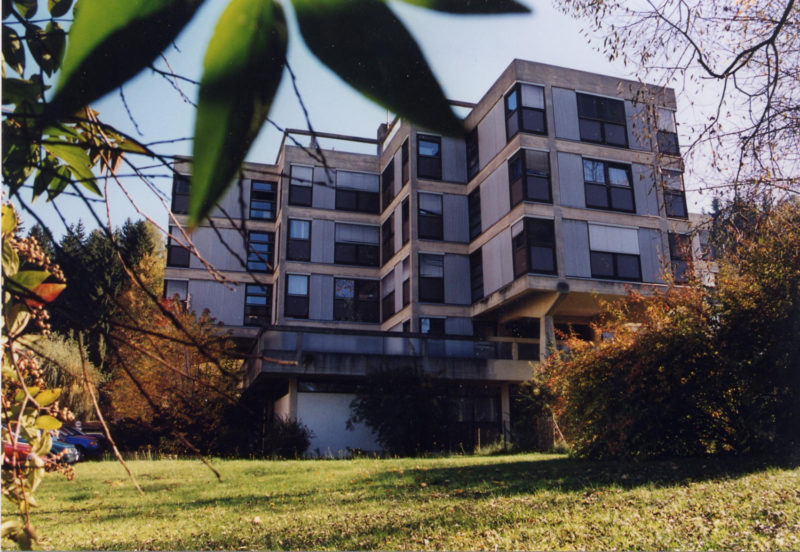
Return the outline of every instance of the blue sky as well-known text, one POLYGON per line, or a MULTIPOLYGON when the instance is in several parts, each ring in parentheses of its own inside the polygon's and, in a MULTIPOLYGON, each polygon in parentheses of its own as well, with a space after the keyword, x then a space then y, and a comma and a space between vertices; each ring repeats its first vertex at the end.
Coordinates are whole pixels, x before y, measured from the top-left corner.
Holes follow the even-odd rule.
MULTIPOLYGON (((391 6, 418 41, 448 98, 476 102, 514 57, 627 78, 633 77, 620 62, 613 63, 591 47, 581 31, 583 23, 561 13, 548 3, 522 0, 534 10, 528 15, 478 16, 454 16, 419 8, 400 2, 391 2, 391 6)), ((167 80, 147 70, 123 87, 126 104, 136 123, 132 122, 118 92, 112 93, 94 105, 104 120, 146 143, 161 140, 179 140, 155 147, 162 154, 191 154, 191 142, 187 140, 193 133, 194 109, 167 80)), ((290 29, 289 62, 297 78, 297 83, 315 129, 319 131, 374 137, 379 124, 387 120, 386 110, 363 98, 312 56, 305 47, 296 26, 291 9, 286 8, 290 29)), ((197 80, 201 75, 204 50, 217 19, 227 4, 227 0, 208 0, 193 21, 165 53, 170 67, 177 73, 197 80)), ((305 120, 288 76, 286 72, 269 116, 281 127, 305 128, 305 120)), ((126 187, 141 211, 163 226, 168 217, 157 197, 138 181, 126 180, 126 187)), ((249 161, 272 163, 276 159, 281 133, 267 124, 247 157, 249 161)), ((136 210, 114 183, 108 183, 112 224, 120 225, 126 217, 138 218, 136 210)), ((82 218, 89 228, 95 226, 85 207, 77 200, 60 196, 57 203, 65 217, 72 223, 82 218)), ((36 209, 57 235, 63 233, 63 224, 41 197, 37 202, 36 209)), ((194 101, 196 88, 189 83, 179 83, 182 92, 194 101)), ((170 180, 154 179, 162 193, 169 194, 170 180)), ((105 207, 97 203, 98 214, 105 220, 105 207)), ((167 174, 162 168, 152 174, 167 174)), ((162 59, 157 66, 167 68, 162 59)))

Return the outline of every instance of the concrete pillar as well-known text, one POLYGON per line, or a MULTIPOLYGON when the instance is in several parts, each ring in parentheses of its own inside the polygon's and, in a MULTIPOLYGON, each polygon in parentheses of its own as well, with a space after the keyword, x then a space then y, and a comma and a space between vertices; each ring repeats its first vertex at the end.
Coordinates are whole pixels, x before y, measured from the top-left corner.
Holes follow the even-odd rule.
POLYGON ((289 378, 289 387, 288 391, 289 403, 289 419, 293 420, 297 420, 298 415, 297 402, 297 390, 298 386, 296 377, 291 377, 293 378, 289 378))
POLYGON ((550 314, 540 317, 539 355, 540 362, 544 360, 551 354, 551 349, 556 346, 556 341, 553 318, 550 314))
POLYGON ((509 389, 510 385, 504 382, 501 386, 501 419, 503 436, 505 443, 509 443, 511 438, 510 415, 510 393, 509 389))

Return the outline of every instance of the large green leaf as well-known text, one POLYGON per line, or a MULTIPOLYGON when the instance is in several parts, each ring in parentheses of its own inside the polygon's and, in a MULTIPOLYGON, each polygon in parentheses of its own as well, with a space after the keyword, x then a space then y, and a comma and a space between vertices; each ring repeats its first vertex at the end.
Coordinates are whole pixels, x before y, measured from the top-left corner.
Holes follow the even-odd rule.
POLYGON ((52 416, 48 415, 42 415, 37 417, 36 421, 34 425, 35 427, 46 431, 58 429, 62 426, 62 422, 52 416))
POLYGON ((401 0, 407 3, 439 11, 462 14, 491 14, 514 13, 530 13, 531 9, 513 0, 401 0))
POLYGON ((86 151, 81 146, 67 142, 60 143, 51 143, 49 142, 44 144, 45 150, 52 155, 57 157, 66 163, 69 169, 82 185, 97 195, 102 195, 95 182, 95 177, 91 170, 91 161, 86 151))
POLYGON ((80 108, 97 99, 134 76, 153 61, 158 54, 175 38, 192 17, 203 0, 80 0, 75 9, 75 19, 70 28, 69 43, 62 67, 56 94, 52 102, 53 116, 70 115, 80 108))
POLYGON ((6 63, 16 72, 20 75, 23 74, 25 66, 25 51, 22 45, 22 41, 14 29, 6 25, 2 25, 2 53, 6 63))
POLYGON ((348 83, 366 96, 420 126, 443 134, 460 135, 463 131, 462 124, 452 111, 447 100, 413 37, 385 4, 379 0, 292 0, 301 32, 308 47, 316 56, 348 83))
POLYGON ((190 227, 195 225, 208 214, 234 177, 267 116, 284 67, 286 44, 286 25, 281 7, 269 0, 233 0, 219 19, 206 53, 198 100, 193 158, 193 171, 189 212, 190 227))

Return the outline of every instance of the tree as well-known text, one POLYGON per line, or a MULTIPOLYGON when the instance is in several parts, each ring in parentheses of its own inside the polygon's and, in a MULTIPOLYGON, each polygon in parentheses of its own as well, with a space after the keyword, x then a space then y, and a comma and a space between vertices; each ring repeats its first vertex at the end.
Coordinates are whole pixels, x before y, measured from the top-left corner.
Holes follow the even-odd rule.
POLYGON ((700 110, 704 117, 689 131, 690 139, 686 152, 692 158, 717 170, 719 178, 705 185, 740 190, 750 188, 800 193, 800 127, 796 115, 800 101, 800 8, 794 0, 769 0, 731 3, 718 0, 658 0, 643 2, 629 2, 625 0, 566 0, 560 5, 567 13, 589 20, 593 30, 603 37, 603 49, 611 59, 621 58, 627 66, 634 67, 642 78, 665 85, 676 85, 688 104, 700 110), (708 107, 702 104, 710 97, 714 104, 708 107))
POLYGON ((614 336, 594 344, 571 337, 568 341, 569 353, 552 355, 543 368, 556 399, 554 407, 573 442, 576 454, 593 457, 640 457, 705 454, 711 452, 777 452, 790 450, 800 444, 796 429, 800 421, 800 346, 796 338, 800 329, 800 200, 786 200, 771 206, 733 202, 718 212, 718 225, 725 230, 726 241, 718 245, 723 254, 715 288, 706 288, 699 281, 646 295, 631 292, 625 300, 605 305, 603 320, 595 327, 596 335, 614 336))

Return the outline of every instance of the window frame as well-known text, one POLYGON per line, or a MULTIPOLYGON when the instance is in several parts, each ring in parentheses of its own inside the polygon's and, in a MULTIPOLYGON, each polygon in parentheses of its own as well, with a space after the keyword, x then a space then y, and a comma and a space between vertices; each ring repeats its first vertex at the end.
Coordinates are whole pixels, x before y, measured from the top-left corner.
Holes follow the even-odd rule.
POLYGON ((418 192, 417 200, 418 212, 418 239, 443 241, 444 237, 443 213, 444 209, 443 195, 429 192, 418 192), (422 196, 438 197, 439 213, 422 209, 422 196))
POLYGON ((249 219, 254 220, 275 220, 277 212, 277 208, 278 186, 277 182, 257 180, 251 180, 249 207, 249 219), (271 210, 254 208, 254 202, 272 203, 271 210), (256 190, 256 186, 262 184, 273 186, 271 191, 266 191, 256 190), (271 216, 256 216, 253 214, 261 212, 270 212, 271 216), (265 194, 271 196, 271 198, 257 198, 257 194, 265 194))
POLYGON ((336 223, 334 230, 334 264, 353 266, 378 267, 381 265, 380 244, 380 233, 381 227, 376 225, 352 223, 336 223), (378 243, 347 241, 338 241, 336 228, 341 225, 377 228, 378 243), (345 246, 354 249, 354 260, 348 261, 344 253, 345 246))
POLYGON ((582 158, 582 164, 584 183, 584 199, 587 208, 635 214, 637 212, 632 171, 632 166, 627 164, 609 161, 590 158, 582 158), (603 172, 604 182, 590 181, 586 180, 586 163, 601 163, 603 167, 603 172), (607 206, 603 206, 596 203, 592 204, 590 200, 589 187, 592 186, 605 187, 605 195, 607 206), (614 207, 615 196, 613 192, 622 190, 626 191, 630 199, 631 209, 614 207), (625 171, 629 186, 619 186, 611 182, 610 169, 625 171))
POLYGON ((550 275, 558 275, 558 269, 555 232, 555 220, 532 217, 524 217, 521 221, 523 230, 512 236, 512 252, 514 279, 527 274, 550 275), (534 247, 540 249, 550 249, 552 258, 552 270, 546 270, 534 268, 531 251, 534 247), (552 241, 534 240, 534 225, 548 223, 548 231, 552 236, 552 241))
POLYGON ((467 177, 468 181, 472 180, 480 171, 479 142, 479 135, 478 124, 467 134, 465 144, 466 148, 467 168, 467 177))
POLYGON ((580 141, 585 142, 598 144, 614 147, 630 149, 630 140, 628 136, 627 123, 627 116, 625 110, 625 103, 623 99, 613 98, 588 93, 576 92, 576 99, 580 141), (604 118, 599 114, 600 108, 603 102, 613 102, 620 105, 622 109, 622 119, 604 118), (606 125, 613 125, 621 127, 624 135, 624 145, 614 142, 609 142, 606 125), (584 136, 582 121, 598 124, 600 129, 600 140, 595 140, 584 136), (585 98, 590 98, 596 103, 595 108, 595 115, 581 113, 584 106, 581 101, 585 98))
POLYGON ((509 195, 512 208, 521 203, 526 201, 547 204, 553 204, 551 168, 549 151, 536 150, 532 149, 521 149, 508 159, 509 191, 509 195), (546 177, 548 198, 545 200, 528 196, 529 188, 529 177, 537 179, 541 179, 546 178, 540 174, 533 173, 528 169, 527 152, 533 152, 544 154, 547 160, 547 173, 546 177), (512 168, 518 162, 520 166, 520 175, 514 178, 512 168), (519 188, 516 194, 514 193, 517 188, 519 188), (516 195, 518 199, 514 200, 516 195))
POLYGON ((546 106, 545 87, 537 84, 516 82, 504 96, 503 100, 505 119, 505 124, 507 141, 509 141, 515 136, 520 133, 540 135, 547 136, 548 130, 546 112, 546 106), (542 108, 527 106, 523 105, 522 85, 535 87, 541 89, 542 97, 542 108), (541 116, 542 125, 541 130, 534 130, 528 129, 525 125, 525 116, 526 112, 535 112, 537 116, 541 116), (512 96, 516 96, 516 105, 512 110, 509 106, 509 100, 512 96), (512 127, 508 124, 512 119, 516 119, 516 130, 512 131, 512 127))
POLYGON ((417 156, 417 177, 421 179, 432 180, 443 180, 442 165, 442 138, 439 136, 418 133, 416 136, 417 156), (436 144, 437 152, 435 155, 429 155, 422 153, 421 146, 423 142, 436 144))
POLYGON ((689 282, 692 266, 692 238, 691 234, 684 234, 673 232, 668 232, 668 239, 670 258, 670 266, 675 284, 685 284, 689 282))
POLYGON ((471 302, 474 303, 485 297, 484 286, 482 254, 482 248, 479 248, 469 255, 470 271, 471 302))
POLYGON ((248 231, 247 244, 247 270, 250 272, 257 272, 270 273, 274 272, 275 235, 274 232, 257 231, 253 230, 248 231), (262 252, 254 249, 252 245, 259 245, 262 244, 267 244, 266 252, 262 252), (262 236, 266 236, 267 240, 261 239, 254 240, 254 235, 262 236), (259 267, 264 264, 264 268, 259 267))
POLYGON ((286 256, 286 261, 292 261, 309 262, 311 258, 312 221, 307 219, 298 219, 290 218, 287 223, 286 256), (308 231, 308 238, 298 238, 292 237, 292 229, 293 223, 303 223, 307 225, 308 231), (298 249, 300 252, 295 253, 298 249))
POLYGON ((191 176, 179 173, 174 173, 172 187, 171 208, 172 214, 188 214, 188 210, 190 193, 190 177, 191 176))
POLYGON ((387 219, 382 223, 380 232, 381 234, 381 265, 386 264, 396 253, 395 248, 394 217, 394 213, 391 213, 387 219))
POLYGON ((309 319, 309 293, 310 277, 306 274, 287 273, 286 277, 285 288, 284 316, 288 318, 309 319), (305 278, 306 294, 301 294, 289 293, 290 283, 293 278, 305 278), (290 312, 290 309, 294 309, 300 307, 296 312, 300 314, 295 314, 295 311, 290 312))
POLYGON ((418 279, 419 283, 418 288, 418 298, 420 303, 445 303, 444 288, 444 254, 426 253, 418 253, 419 268, 418 279), (441 276, 423 276, 424 258, 441 258, 441 276))
POLYGON ((178 233, 178 226, 168 226, 167 253, 166 267, 190 268, 191 257, 191 253, 188 248, 180 244, 173 243, 173 236, 178 233))
POLYGON ((288 204, 292 206, 302 206, 309 207, 313 205, 313 166, 299 165, 290 165, 288 199, 288 204), (308 184, 302 183, 302 184, 292 182, 295 178, 293 175, 296 167, 308 169, 312 170, 312 176, 308 184), (308 195, 307 199, 304 195, 308 195))
POLYGON ((445 327, 446 321, 446 317, 428 316, 422 316, 418 318, 419 332, 420 334, 438 337, 442 337, 446 335, 446 331, 445 327), (427 329, 425 329, 425 322, 422 321, 427 321, 427 329))
POLYGON ((336 173, 336 178, 335 197, 334 201, 336 210, 352 212, 356 212, 372 214, 380 214, 382 211, 380 203, 381 185, 381 175, 378 175, 378 188, 374 191, 347 187, 339 184, 339 178, 342 173, 355 174, 375 174, 358 171, 338 170, 336 173), (344 198, 348 198, 347 202, 344 198))
POLYGON ((272 286, 268 284, 246 284, 244 305, 243 322, 243 326, 248 326, 263 327, 271 324, 272 286), (249 297, 264 297, 264 305, 252 304, 248 303, 249 297), (260 288, 265 290, 263 294, 257 293, 250 293, 251 289, 260 288), (256 316, 262 311, 261 316, 256 316), (261 319, 260 323, 257 319, 261 319))
POLYGON ((473 240, 479 236, 482 232, 481 204, 480 187, 479 185, 467 196, 468 204, 469 234, 469 239, 473 240))
POLYGON ((381 212, 385 211, 392 201, 396 196, 394 188, 395 173, 394 166, 394 156, 392 158, 384 169, 381 174, 381 187, 380 191, 381 199, 381 212))
POLYGON ((351 322, 380 323, 380 310, 381 306, 380 287, 380 281, 371 279, 345 278, 334 278, 333 305, 333 320, 338 321, 351 322), (337 296, 340 282, 352 282, 353 288, 353 298, 342 298, 337 296), (374 299, 365 300, 360 297, 363 286, 375 286, 374 299), (369 308, 365 313, 362 307, 369 308), (342 316, 343 312, 347 316, 342 316))

